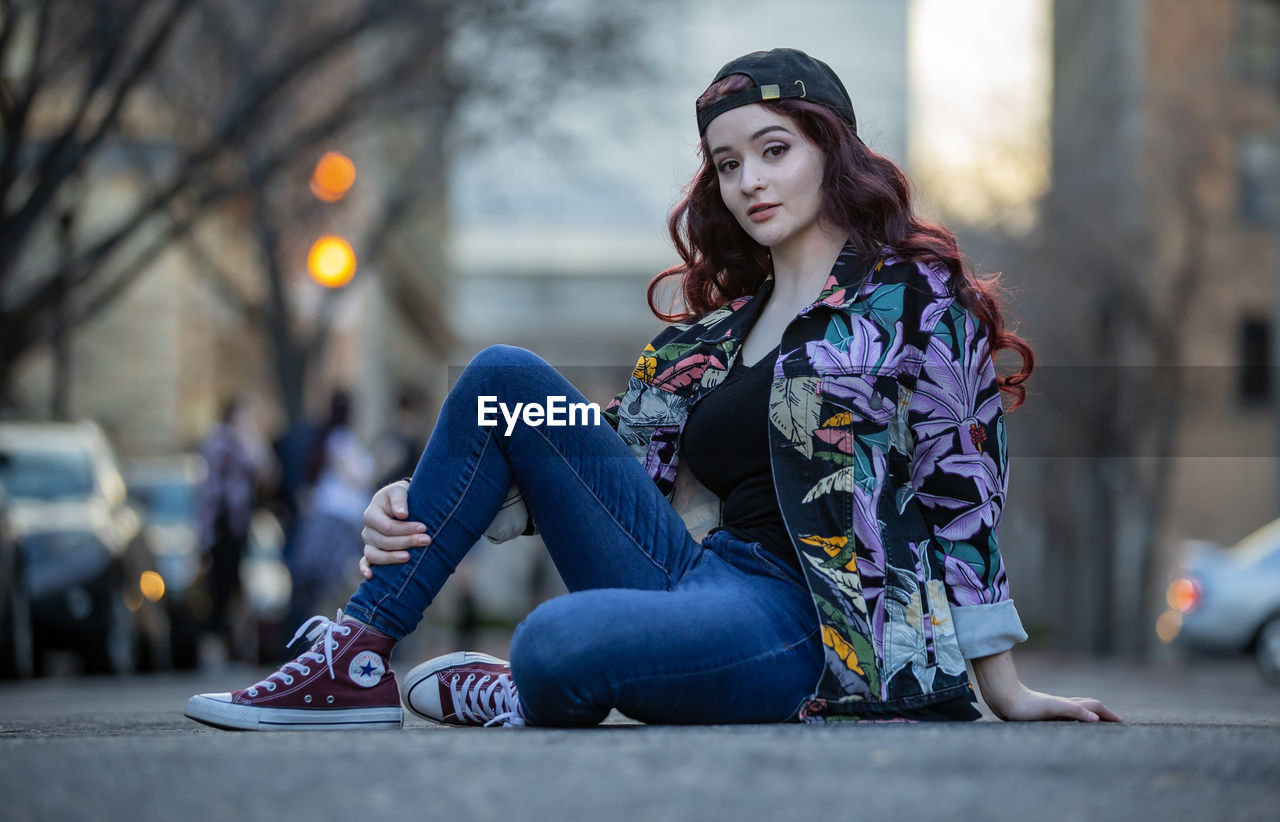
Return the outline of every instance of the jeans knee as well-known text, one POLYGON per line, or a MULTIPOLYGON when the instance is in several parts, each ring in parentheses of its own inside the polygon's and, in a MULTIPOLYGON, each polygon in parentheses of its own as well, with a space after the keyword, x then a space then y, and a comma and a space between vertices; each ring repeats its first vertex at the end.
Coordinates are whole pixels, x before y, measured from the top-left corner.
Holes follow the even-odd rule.
POLYGON ((518 624, 513 634, 510 649, 510 663, 513 674, 522 690, 540 691, 560 678, 558 668, 564 657, 566 642, 549 601, 538 606, 518 624))
POLYGON ((541 369, 548 368, 548 363, 535 353, 520 347, 503 344, 494 344, 483 349, 475 355, 459 377, 455 389, 477 395, 492 395, 507 401, 521 401, 525 394, 541 384, 542 376, 541 369))
POLYGON ((510 648, 510 664, 513 678, 519 689, 521 703, 532 723, 569 727, 590 726, 601 722, 610 710, 607 706, 589 704, 582 692, 585 684, 592 679, 583 653, 585 646, 580 618, 571 613, 560 597, 539 605, 515 629, 510 648))
POLYGON ((504 344, 495 344, 486 347, 477 353, 467 365, 472 366, 519 366, 546 363, 543 359, 534 352, 521 347, 504 344))
POLYGON ((540 604, 516 627, 511 644, 511 664, 513 673, 538 689, 563 689, 567 683, 579 683, 593 677, 597 654, 590 627, 584 623, 584 615, 571 596, 560 596, 540 604))

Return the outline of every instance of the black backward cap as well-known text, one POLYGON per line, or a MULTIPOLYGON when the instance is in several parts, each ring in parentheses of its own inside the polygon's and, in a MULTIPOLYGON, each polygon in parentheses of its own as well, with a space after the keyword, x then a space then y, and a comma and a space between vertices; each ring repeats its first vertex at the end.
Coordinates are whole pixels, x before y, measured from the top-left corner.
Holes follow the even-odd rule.
POLYGON ((699 133, 704 135, 707 125, 716 117, 733 108, 774 99, 802 98, 831 108, 850 124, 856 135, 856 119, 848 92, 836 74, 826 63, 796 49, 780 48, 767 51, 757 51, 735 59, 720 69, 712 84, 732 74, 743 74, 751 78, 756 87, 726 96, 697 112, 699 133))

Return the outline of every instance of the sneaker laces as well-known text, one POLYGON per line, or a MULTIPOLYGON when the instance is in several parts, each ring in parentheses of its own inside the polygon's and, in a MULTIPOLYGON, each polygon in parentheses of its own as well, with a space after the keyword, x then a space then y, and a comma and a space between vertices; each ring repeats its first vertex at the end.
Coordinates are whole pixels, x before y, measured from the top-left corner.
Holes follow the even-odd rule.
POLYGON ((486 719, 485 727, 501 721, 503 727, 525 727, 526 722, 520 711, 517 687, 507 673, 494 676, 492 684, 485 684, 491 675, 486 674, 473 684, 476 677, 475 673, 467 675, 464 683, 459 687, 458 681, 461 675, 455 674, 449 684, 455 715, 461 719, 475 721, 486 719))
POLYGON ((330 620, 322 615, 315 615, 308 619, 297 631, 291 640, 286 644, 286 648, 291 647, 305 632, 308 640, 312 641, 312 647, 294 660, 287 662, 278 670, 266 678, 247 689, 249 696, 257 696, 259 687, 273 692, 276 688, 275 678, 279 678, 282 684, 292 684, 292 676, 287 672, 291 669, 297 670, 302 677, 310 674, 310 669, 306 662, 326 663, 330 678, 335 679, 332 652, 339 645, 333 634, 338 633, 344 636, 350 635, 352 627, 340 624, 343 616, 342 610, 338 609, 335 620, 330 620), (322 640, 323 655, 316 650, 316 645, 322 640))

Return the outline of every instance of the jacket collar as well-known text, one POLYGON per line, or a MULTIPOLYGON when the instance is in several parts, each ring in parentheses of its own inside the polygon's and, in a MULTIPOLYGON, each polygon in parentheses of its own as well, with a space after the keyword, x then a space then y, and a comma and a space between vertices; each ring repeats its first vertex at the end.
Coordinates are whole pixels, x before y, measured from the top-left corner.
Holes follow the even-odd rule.
POLYGON ((840 253, 817 300, 801 311, 798 316, 802 316, 821 304, 839 310, 846 309, 862 298, 862 287, 868 280, 872 272, 878 268, 885 251, 872 254, 859 252, 847 241, 840 253))

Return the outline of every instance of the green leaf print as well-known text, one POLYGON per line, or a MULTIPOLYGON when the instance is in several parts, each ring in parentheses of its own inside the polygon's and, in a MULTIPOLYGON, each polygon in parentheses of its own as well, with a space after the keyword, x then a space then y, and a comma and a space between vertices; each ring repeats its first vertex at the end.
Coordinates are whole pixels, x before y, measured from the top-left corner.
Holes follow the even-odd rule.
POLYGON ((810 433, 820 425, 820 403, 816 394, 819 379, 814 375, 787 379, 780 383, 775 382, 770 396, 769 419, 773 425, 789 443, 799 448, 806 458, 813 458, 813 443, 810 433))
POLYGON ((841 610, 825 598, 818 594, 813 594, 814 600, 819 610, 835 628, 839 634, 847 640, 860 634, 841 610))
POLYGON ((965 309, 957 300, 934 326, 933 336, 949 350, 954 351, 956 347, 954 329, 958 326, 963 329, 965 309))
POLYGON ((871 693, 876 695, 880 695, 880 680, 878 666, 879 661, 875 655, 873 646, 867 638, 857 631, 847 637, 861 662, 861 666, 866 676, 871 693))
POLYGON ((824 339, 840 351, 847 351, 852 335, 848 333, 847 319, 837 315, 830 318, 824 333, 824 339))
POLYGON ((653 352, 650 356, 656 359, 663 365, 667 363, 678 359, 694 349, 700 347, 701 343, 673 343, 667 344, 653 352))
MULTIPOLYGON (((880 689, 877 660, 873 647, 866 637, 856 629, 844 614, 834 605, 822 596, 815 594, 814 601, 821 614, 825 616, 837 632, 853 649, 858 659, 858 663, 865 675, 872 694, 878 694, 880 689)), ((863 606, 863 614, 865 617, 865 604, 860 602, 863 606)))
POLYGON ((901 283, 890 286, 886 285, 880 286, 866 302, 868 309, 866 313, 869 319, 883 329, 893 329, 895 324, 902 316, 904 308, 903 297, 906 285, 901 283))
POLYGON ((878 452, 883 453, 875 441, 863 436, 855 437, 860 446, 854 448, 855 464, 855 480, 862 491, 868 498, 874 496, 876 486, 880 479, 877 475, 870 457, 878 452))
POLYGON ((987 554, 979 550, 972 542, 953 541, 940 537, 934 536, 934 543, 935 553, 945 561, 945 557, 949 556, 964 562, 970 566, 979 579, 984 579, 988 567, 987 554))
POLYGON ((856 548, 856 542, 850 539, 843 548, 834 556, 818 558, 810 558, 824 569, 841 569, 853 560, 856 548))
POLYGON ((813 459, 818 460, 824 460, 839 466, 848 466, 854 464, 854 456, 837 450, 829 449, 822 449, 813 451, 813 459))

